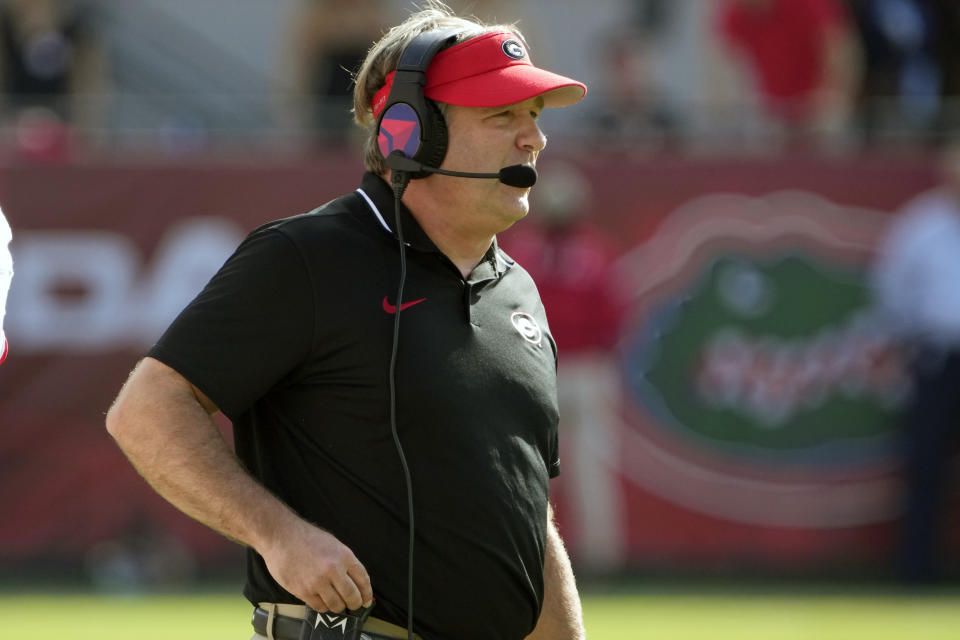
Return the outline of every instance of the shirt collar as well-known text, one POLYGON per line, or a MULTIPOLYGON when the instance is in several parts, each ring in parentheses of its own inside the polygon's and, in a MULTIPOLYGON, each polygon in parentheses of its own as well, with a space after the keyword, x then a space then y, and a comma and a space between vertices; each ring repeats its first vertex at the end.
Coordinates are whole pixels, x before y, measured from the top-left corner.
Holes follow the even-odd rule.
MULTIPOLYGON (((368 172, 364 174, 360 189, 356 190, 366 203, 377 221, 378 226, 395 238, 395 202, 393 192, 387 182, 378 175, 368 172)), ((499 248, 496 236, 493 242, 481 261, 471 274, 470 281, 476 281, 499 277, 514 265, 514 261, 499 248)), ((401 223, 403 227, 405 245, 421 251, 441 253, 406 206, 401 202, 400 206, 401 223)))
POLYGON ((510 257, 499 248, 497 238, 494 237, 492 244, 480 262, 474 269, 470 277, 470 282, 477 282, 501 277, 507 270, 513 266, 514 262, 510 257))
MULTIPOLYGON (((368 172, 364 174, 360 187, 357 191, 367 203, 381 228, 396 237, 395 222, 395 201, 392 189, 379 175, 368 172)), ((400 206, 400 214, 405 244, 415 249, 427 252, 439 252, 438 248, 424 231, 406 206, 401 201, 400 206)))

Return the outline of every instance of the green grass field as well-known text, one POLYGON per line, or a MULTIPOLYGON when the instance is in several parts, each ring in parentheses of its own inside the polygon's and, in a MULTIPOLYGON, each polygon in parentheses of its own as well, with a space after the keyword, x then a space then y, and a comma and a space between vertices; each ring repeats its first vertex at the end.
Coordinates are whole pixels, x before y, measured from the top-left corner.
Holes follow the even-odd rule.
MULTIPOLYGON (((953 595, 925 596, 885 595, 730 595, 685 593, 666 595, 632 594, 604 594, 586 592, 583 600, 589 640, 684 640, 701 639, 724 640, 960 640, 960 597, 953 595)), ((139 597, 64 595, 38 595, 20 596, 8 594, 0 600, 0 638, 92 640, 248 640, 251 633, 248 621, 249 607, 238 595, 209 594, 139 597)))

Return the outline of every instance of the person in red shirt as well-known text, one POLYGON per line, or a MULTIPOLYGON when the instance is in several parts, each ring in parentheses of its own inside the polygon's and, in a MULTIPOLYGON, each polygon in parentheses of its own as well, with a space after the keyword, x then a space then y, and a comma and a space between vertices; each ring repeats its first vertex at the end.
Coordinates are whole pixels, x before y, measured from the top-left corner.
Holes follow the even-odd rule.
POLYGON ((747 69, 766 115, 775 123, 793 132, 816 131, 830 133, 842 132, 850 122, 861 77, 859 43, 845 5, 839 0, 722 0, 716 18, 716 25, 726 49, 737 65, 747 69))
POLYGON ((565 485, 573 522, 572 553, 580 568, 599 574, 617 570, 626 559, 624 509, 617 479, 617 409, 619 385, 613 350, 618 337, 624 307, 617 292, 613 266, 620 253, 616 244, 589 220, 590 183, 576 167, 561 162, 540 167, 539 189, 531 196, 531 213, 523 227, 515 227, 501 239, 503 248, 536 279, 551 331, 560 349, 558 360, 558 393, 563 437, 569 453, 562 462, 570 480, 565 485))

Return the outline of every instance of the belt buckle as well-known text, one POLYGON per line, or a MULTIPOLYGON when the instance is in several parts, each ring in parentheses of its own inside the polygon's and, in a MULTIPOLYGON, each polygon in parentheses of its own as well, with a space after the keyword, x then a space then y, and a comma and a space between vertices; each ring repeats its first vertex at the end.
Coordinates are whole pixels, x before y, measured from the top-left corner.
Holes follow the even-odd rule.
POLYGON ((307 606, 304 619, 306 623, 301 630, 300 640, 364 640, 369 638, 360 632, 373 607, 373 603, 371 606, 341 613, 318 612, 307 606))

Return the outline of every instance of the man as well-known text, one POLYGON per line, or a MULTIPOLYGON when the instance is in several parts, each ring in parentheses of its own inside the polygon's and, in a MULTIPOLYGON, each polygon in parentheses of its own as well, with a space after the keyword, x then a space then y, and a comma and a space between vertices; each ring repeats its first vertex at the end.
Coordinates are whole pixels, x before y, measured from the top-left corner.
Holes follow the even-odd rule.
POLYGON ((910 353, 913 387, 904 427, 905 500, 898 571, 902 580, 913 583, 929 583, 941 579, 946 565, 945 510, 951 489, 950 466, 960 443, 960 398, 956 393, 960 380, 960 300, 955 292, 960 276, 960 140, 955 140, 945 146, 941 159, 941 184, 909 201, 888 228, 878 251, 874 274, 878 304, 890 328, 910 353))
POLYGON ((614 275, 614 263, 621 253, 618 245, 590 221, 591 186, 587 177, 574 165, 552 164, 543 170, 532 200, 532 217, 502 237, 502 245, 537 281, 540 296, 550 315, 551 332, 559 345, 558 390, 561 421, 561 446, 570 453, 564 457, 565 484, 575 536, 567 535, 580 569, 600 573, 614 572, 625 562, 624 516, 619 487, 617 448, 618 432, 618 381, 614 353, 624 308, 614 275))
POLYGON ((12 239, 12 231, 1 209, 0 212, 0 364, 6 359, 8 352, 8 346, 3 327, 6 302, 13 275, 13 260, 8 246, 12 239))
POLYGON ((586 94, 583 84, 533 67, 514 28, 485 26, 450 15, 444 6, 433 3, 387 33, 371 50, 356 78, 354 117, 368 130, 362 187, 305 215, 269 224, 253 232, 132 373, 107 416, 107 428, 137 468, 160 493, 184 512, 248 547, 246 597, 255 605, 254 628, 262 637, 300 638, 304 617, 312 627, 343 624, 342 619, 310 612, 340 612, 375 605, 362 630, 370 638, 406 638, 403 626, 425 639, 583 638, 584 632, 572 571, 548 506, 548 477, 558 474, 555 349, 535 287, 528 275, 497 247, 495 235, 526 215, 528 190, 499 182, 434 175, 411 180, 399 205, 408 275, 403 297, 396 296, 401 269, 391 178, 379 145, 377 117, 389 103, 391 75, 405 49, 420 33, 456 29, 456 44, 436 54, 426 72, 425 97, 441 101, 449 142, 440 169, 483 172, 534 161, 547 142, 535 119, 544 107, 572 105, 586 94), (236 459, 224 443, 210 416, 220 410, 233 421, 236 459), (413 550, 409 554, 410 508, 414 514, 413 550), (408 585, 412 556, 413 610, 408 585), (393 325, 402 311, 397 340, 393 325))

